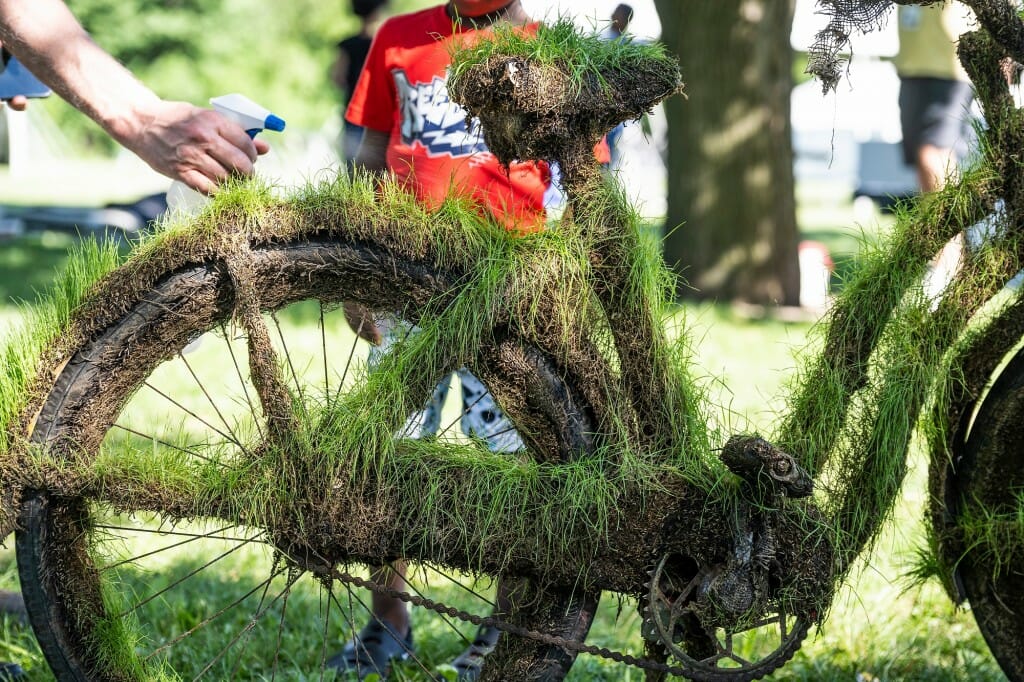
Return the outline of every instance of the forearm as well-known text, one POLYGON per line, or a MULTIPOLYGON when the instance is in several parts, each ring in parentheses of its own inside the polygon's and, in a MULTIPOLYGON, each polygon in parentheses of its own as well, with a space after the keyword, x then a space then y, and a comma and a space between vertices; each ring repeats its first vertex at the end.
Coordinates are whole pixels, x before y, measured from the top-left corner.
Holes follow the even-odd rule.
POLYGON ((97 45, 60 0, 0 0, 0 40, 34 73, 59 95, 98 123, 113 137, 121 143, 138 135, 137 127, 147 122, 139 113, 159 101, 156 95, 138 80, 124 67, 97 45))
POLYGON ((92 40, 61 0, 0 0, 0 40, 40 78, 63 98, 101 125, 113 138, 144 160, 157 171, 184 182, 194 189, 208 193, 230 175, 250 175, 257 154, 267 152, 268 146, 262 140, 252 141, 239 125, 212 111, 184 102, 162 100, 92 40))

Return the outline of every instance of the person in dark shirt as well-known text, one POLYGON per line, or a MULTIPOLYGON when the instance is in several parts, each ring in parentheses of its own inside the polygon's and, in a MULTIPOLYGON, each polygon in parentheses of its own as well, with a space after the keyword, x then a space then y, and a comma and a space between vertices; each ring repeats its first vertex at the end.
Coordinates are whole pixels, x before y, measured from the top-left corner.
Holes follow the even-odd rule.
MULTIPOLYGON (((361 21, 360 30, 355 34, 340 40, 337 45, 337 54, 331 70, 331 79, 341 92, 343 97, 342 112, 346 109, 350 98, 370 48, 372 40, 387 0, 351 0, 351 10, 361 21)), ((361 127, 346 121, 343 116, 343 126, 339 140, 339 152, 348 169, 353 168, 353 161, 362 139, 363 131, 361 127)))

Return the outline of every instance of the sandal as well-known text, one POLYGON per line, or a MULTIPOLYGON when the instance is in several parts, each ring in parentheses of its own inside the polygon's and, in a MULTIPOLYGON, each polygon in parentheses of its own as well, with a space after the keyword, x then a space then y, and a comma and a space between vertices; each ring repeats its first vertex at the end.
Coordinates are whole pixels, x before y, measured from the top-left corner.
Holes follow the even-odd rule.
POLYGON ((340 652, 326 661, 325 668, 335 670, 340 676, 354 671, 360 681, 374 673, 385 680, 393 662, 405 660, 413 650, 413 638, 411 625, 405 637, 400 636, 390 624, 377 620, 372 620, 353 637, 340 652))
POLYGON ((476 682, 480 676, 485 657, 493 652, 501 633, 497 628, 482 626, 478 629, 475 639, 468 648, 453 661, 451 665, 457 672, 457 682, 476 682))

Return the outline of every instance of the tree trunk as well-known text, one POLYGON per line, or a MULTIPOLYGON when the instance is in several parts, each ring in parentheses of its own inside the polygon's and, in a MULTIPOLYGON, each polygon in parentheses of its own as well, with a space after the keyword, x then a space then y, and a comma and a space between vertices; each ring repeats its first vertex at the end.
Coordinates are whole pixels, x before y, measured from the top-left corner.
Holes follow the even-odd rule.
POLYGON ((796 305, 800 299, 789 98, 792 86, 792 52, 789 41, 795 0, 655 0, 663 27, 663 42, 680 57, 687 98, 670 98, 666 103, 668 118, 668 206, 666 222, 665 259, 686 281, 677 292, 682 297, 796 305))

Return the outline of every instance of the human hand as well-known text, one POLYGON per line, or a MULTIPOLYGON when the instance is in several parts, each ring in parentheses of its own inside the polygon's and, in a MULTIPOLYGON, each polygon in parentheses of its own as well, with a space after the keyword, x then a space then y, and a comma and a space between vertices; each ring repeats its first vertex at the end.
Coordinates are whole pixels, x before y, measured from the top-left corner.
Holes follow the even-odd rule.
POLYGON ((364 306, 360 304, 352 302, 344 302, 343 309, 346 319, 352 330, 356 332, 359 337, 375 345, 380 345, 383 339, 381 332, 376 323, 370 311, 364 306))
POLYGON ((24 95, 17 95, 8 100, 0 101, 0 107, 5 104, 14 110, 23 111, 27 108, 28 100, 24 95))
POLYGON ((126 147, 135 153, 157 171, 183 182, 193 189, 206 194, 212 193, 218 184, 232 176, 251 175, 256 157, 269 151, 269 145, 263 140, 254 140, 238 125, 215 111, 198 107, 185 102, 154 100, 141 109, 136 109, 132 120, 122 127, 113 127, 112 134, 126 147))

